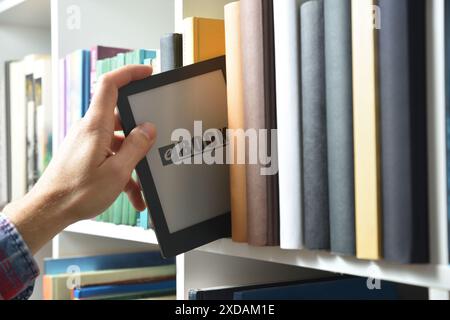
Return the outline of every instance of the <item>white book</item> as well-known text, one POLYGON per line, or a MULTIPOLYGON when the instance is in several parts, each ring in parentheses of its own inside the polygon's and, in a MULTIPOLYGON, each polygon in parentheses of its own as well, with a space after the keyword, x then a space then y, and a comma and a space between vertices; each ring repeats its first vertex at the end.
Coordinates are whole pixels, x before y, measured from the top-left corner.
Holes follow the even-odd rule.
POLYGON ((10 101, 11 131, 11 193, 11 200, 15 200, 19 199, 25 194, 27 189, 26 164, 27 155, 26 138, 26 116, 25 93, 25 81, 24 62, 14 62, 10 64, 10 101))
POLYGON ((274 19, 276 74, 278 138, 280 212, 280 247, 286 249, 300 249, 303 245, 302 204, 301 161, 301 118, 300 65, 300 24, 299 17, 301 0, 274 0, 274 19))
POLYGON ((429 206, 429 223, 431 258, 431 262, 437 264, 448 264, 448 250, 447 245, 448 241, 447 232, 447 184, 446 161, 446 113, 445 90, 445 0, 428 0, 427 5, 427 87, 428 104, 427 108, 428 142, 428 150, 429 206))

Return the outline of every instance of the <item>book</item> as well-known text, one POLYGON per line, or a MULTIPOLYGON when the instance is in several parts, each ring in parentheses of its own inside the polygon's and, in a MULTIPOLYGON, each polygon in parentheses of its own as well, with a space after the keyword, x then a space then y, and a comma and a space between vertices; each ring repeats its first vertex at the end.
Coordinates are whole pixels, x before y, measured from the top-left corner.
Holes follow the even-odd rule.
POLYGON ((356 254, 358 258, 376 260, 381 258, 381 223, 380 178, 379 125, 378 121, 379 115, 379 88, 378 65, 378 31, 375 26, 374 7, 379 2, 371 0, 352 0, 352 50, 353 98, 354 155, 355 177, 355 216, 356 238, 356 254))
POLYGON ((35 138, 37 146, 36 172, 37 178, 41 176, 48 165, 52 157, 53 143, 53 118, 52 95, 52 74, 51 59, 49 56, 38 60, 34 64, 34 74, 33 72, 34 90, 35 116, 36 123, 35 138))
POLYGON ((66 131, 70 129, 71 125, 80 120, 86 112, 88 108, 90 97, 90 52, 87 50, 78 50, 66 56, 66 72, 65 76, 66 86, 66 131))
POLYGON ((4 66, 5 76, 4 75, 5 91, 5 99, 1 113, 0 123, 1 129, 0 153, 1 157, 1 176, 0 181, 1 185, 0 189, 0 205, 2 207, 11 201, 12 188, 11 154, 11 142, 12 144, 11 135, 11 87, 10 70, 12 61, 7 61, 4 66))
POLYGON ((44 275, 43 280, 43 296, 44 300, 69 300, 71 297, 71 290, 76 287, 81 286, 89 286, 102 284, 121 283, 134 281, 135 282, 141 279, 145 279, 146 281, 157 280, 171 276, 175 276, 175 265, 164 265, 160 266, 153 266, 149 267, 125 269, 107 270, 95 271, 76 273, 67 273, 52 275, 44 275))
POLYGON ((172 70, 183 66, 183 38, 182 34, 176 33, 168 33, 170 34, 163 35, 160 40, 161 60, 161 72, 172 70))
POLYGON ((34 65, 39 59, 44 57, 37 55, 29 55, 24 58, 25 92, 26 118, 26 150, 27 148, 26 167, 27 191, 30 191, 38 179, 37 158, 36 123, 35 83, 34 80, 34 65))
MULTIPOLYGON (((228 129, 235 130, 243 130, 245 126, 244 117, 243 88, 243 75, 241 53, 240 20, 240 2, 233 2, 225 6, 226 53, 226 57, 228 118, 228 129)), ((243 154, 240 160, 236 151, 239 146, 239 142, 243 137, 237 136, 239 131, 236 131, 236 136, 230 137, 230 150, 233 154, 230 169, 230 192, 231 210, 232 232, 232 240, 236 242, 247 242, 247 211, 246 188, 246 181, 245 158, 243 154)))
POLYGON ((379 41, 380 77, 380 111, 382 206, 383 216, 383 259, 403 263, 425 263, 429 261, 428 242, 427 134, 426 69, 426 6, 424 1, 416 0, 401 0, 395 1, 379 0, 383 26, 380 31, 379 41))
POLYGON ((352 86, 352 63, 351 0, 324 0, 325 71, 327 145, 328 184, 330 217, 330 248, 332 252, 349 255, 355 255, 356 246, 355 241, 354 157, 353 136, 353 109, 352 86))
POLYGON ((83 272, 118 269, 124 269, 162 265, 174 264, 175 263, 174 259, 163 259, 159 251, 145 251, 143 252, 139 252, 103 255, 80 257, 57 259, 45 259, 44 264, 43 273, 47 275, 54 275, 67 273, 69 267, 75 265, 83 272))
POLYGON ((176 300, 176 294, 174 299, 175 289, 170 288, 168 289, 155 290, 146 292, 136 292, 121 294, 105 295, 79 299, 77 298, 72 298, 72 300, 176 300))
POLYGON ((325 76, 323 0, 305 1, 301 6, 301 36, 302 86, 302 118, 303 129, 302 133, 303 143, 303 190, 304 212, 304 235, 305 247, 309 249, 330 249, 330 243, 329 204, 328 191, 327 146, 325 86, 325 76))
POLYGON ((166 279, 168 280, 157 281, 138 283, 125 284, 109 285, 104 285, 85 287, 75 288, 73 291, 73 297, 76 299, 86 299, 101 296, 114 296, 112 295, 123 296, 133 294, 144 294, 148 295, 156 293, 160 294, 161 292, 165 294, 174 292, 176 287, 176 283, 175 279, 166 279))
POLYGON ((206 288, 193 288, 189 289, 188 294, 188 300, 233 300, 235 292, 242 291, 265 288, 278 287, 282 287, 296 284, 305 283, 312 281, 318 281, 316 280, 300 280, 296 281, 288 281, 268 283, 260 283, 238 286, 221 286, 206 288))
POLYGON ((225 54, 225 40, 224 21, 219 19, 212 19, 196 17, 188 17, 183 20, 183 35, 182 39, 183 43, 183 64, 184 66, 198 62, 221 56, 225 54))
POLYGON ((110 47, 96 45, 90 49, 90 69, 91 67, 90 74, 90 97, 92 98, 97 80, 96 74, 97 61, 116 56, 120 53, 124 53, 130 51, 129 49, 110 47))
POLYGON ((430 259, 431 263, 440 264, 448 264, 448 247, 443 244, 448 235, 448 207, 446 195, 447 180, 446 171, 446 130, 446 41, 447 37, 446 30, 446 9, 447 1, 441 0, 431 0, 426 2, 427 22, 427 108, 428 158, 429 215, 430 245, 430 259))
POLYGON ((9 70, 10 79, 9 84, 10 110, 10 128, 11 132, 10 136, 11 156, 11 202, 19 199, 27 193, 27 148, 26 123, 27 117, 25 99, 25 68, 23 60, 10 63, 9 70))
POLYGON ((447 178, 446 182, 447 194, 446 200, 447 208, 447 222, 448 244, 449 255, 450 253, 450 189, 450 37, 447 36, 450 35, 450 5, 447 1, 445 4, 445 62, 446 85, 445 89, 446 99, 446 154, 447 157, 446 162, 446 168, 447 178))
POLYGON ((370 290, 367 284, 367 278, 351 277, 352 278, 342 279, 310 281, 303 283, 289 285, 285 286, 262 288, 235 292, 233 295, 234 300, 397 300, 399 297, 395 283, 385 281, 380 283, 381 288, 370 290))
POLYGON ((67 114, 66 116, 67 108, 67 83, 66 74, 67 76, 66 67, 66 58, 61 58, 59 61, 59 65, 58 74, 59 84, 58 88, 59 92, 58 96, 59 108, 54 108, 53 112, 55 117, 54 124, 56 127, 57 132, 57 136, 53 137, 54 141, 53 145, 55 149, 61 144, 67 132, 66 124, 67 114))
MULTIPOLYGON (((277 159, 277 151, 269 148, 276 139, 272 134, 271 129, 276 129, 276 105, 273 17, 272 0, 241 0, 241 34, 244 99, 245 130, 267 130, 267 139, 266 137, 268 155, 272 156, 272 166, 277 159)), ((252 245, 263 246, 279 245, 279 235, 278 174, 261 175, 268 168, 259 161, 255 164, 250 164, 249 154, 247 154, 246 178, 247 202, 248 243, 252 245)))
POLYGON ((299 85, 301 76, 300 53, 300 0, 286 0, 284 1, 274 1, 274 27, 276 83, 278 143, 280 222, 280 246, 284 249, 300 249, 303 245, 302 188, 301 125, 301 90, 299 85))

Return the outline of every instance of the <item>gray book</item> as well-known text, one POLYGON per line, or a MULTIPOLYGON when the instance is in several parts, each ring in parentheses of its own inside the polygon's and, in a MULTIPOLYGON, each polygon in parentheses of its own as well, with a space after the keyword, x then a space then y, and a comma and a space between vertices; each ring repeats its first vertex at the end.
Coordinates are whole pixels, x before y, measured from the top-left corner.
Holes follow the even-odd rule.
POLYGON ((331 251, 338 253, 351 255, 355 255, 355 234, 354 179, 353 116, 352 81, 352 48, 351 17, 351 0, 324 0, 325 48, 326 80, 327 143, 328 157, 328 175, 330 218, 330 239, 331 251))
POLYGON ((11 201, 11 152, 10 148, 11 144, 10 101, 10 65, 12 61, 7 61, 5 64, 5 99, 1 109, 0 120, 1 127, 0 138, 0 178, 0 208, 11 201))
POLYGON ((426 56, 426 31, 425 2, 421 0, 399 0, 393 1, 381 0, 379 4, 381 9, 382 25, 380 32, 380 90, 381 102, 380 106, 381 140, 382 203, 383 209, 384 259, 404 263, 425 263, 429 261, 428 226, 427 167, 426 56))
POLYGON ((325 98, 325 68, 324 45, 324 13, 322 0, 306 1, 301 7, 301 52, 303 121, 303 142, 304 216, 305 247, 311 249, 330 249, 328 188, 327 155, 326 111, 325 98))
POLYGON ((161 60, 161 72, 172 70, 183 66, 182 34, 174 33, 163 35, 160 40, 161 60))

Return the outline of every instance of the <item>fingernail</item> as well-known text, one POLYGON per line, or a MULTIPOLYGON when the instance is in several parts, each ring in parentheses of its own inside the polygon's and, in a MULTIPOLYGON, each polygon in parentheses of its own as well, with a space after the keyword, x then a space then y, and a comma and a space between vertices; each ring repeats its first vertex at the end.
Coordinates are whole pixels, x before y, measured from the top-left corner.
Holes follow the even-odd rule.
POLYGON ((156 136, 156 127, 151 123, 144 123, 138 126, 139 130, 150 140, 154 140, 156 136))

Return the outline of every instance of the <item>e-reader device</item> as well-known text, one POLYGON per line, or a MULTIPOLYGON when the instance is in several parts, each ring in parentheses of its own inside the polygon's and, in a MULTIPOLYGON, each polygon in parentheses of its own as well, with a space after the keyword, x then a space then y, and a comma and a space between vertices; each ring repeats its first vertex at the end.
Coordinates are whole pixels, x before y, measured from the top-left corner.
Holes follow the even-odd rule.
POLYGON ((216 58, 155 75, 143 80, 133 82, 119 90, 118 108, 124 132, 126 136, 138 125, 145 122, 152 122, 157 127, 157 139, 151 150, 139 164, 136 169, 163 256, 170 257, 180 254, 220 238, 229 237, 231 232, 229 178, 229 169, 225 161, 220 162, 220 156, 226 153, 227 104, 225 66, 225 56, 216 58))

